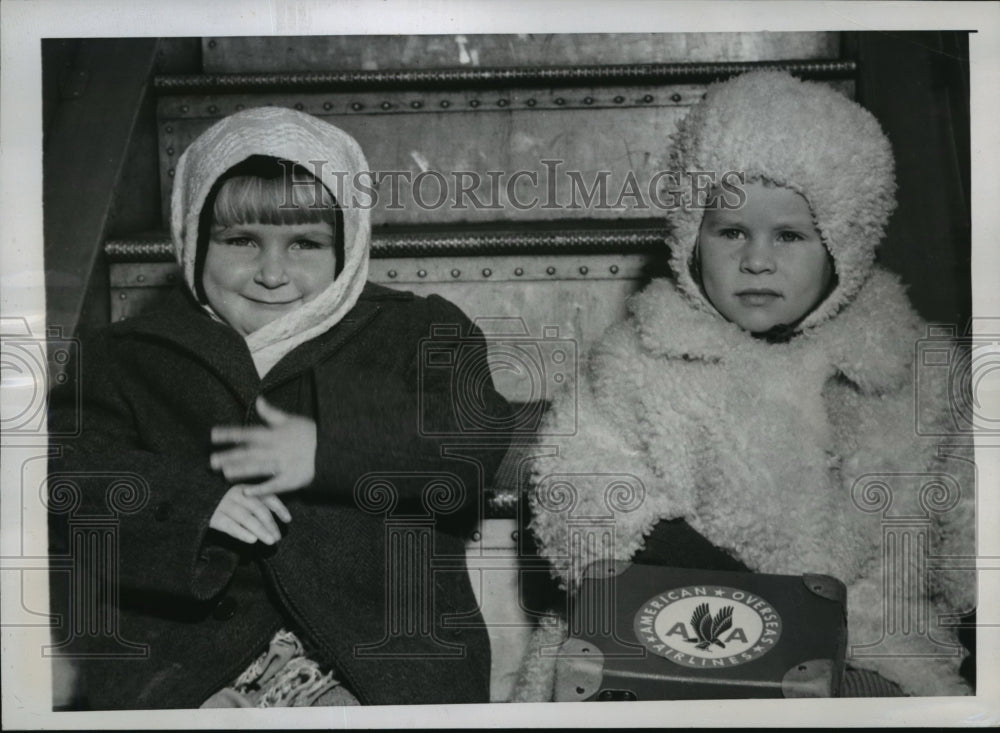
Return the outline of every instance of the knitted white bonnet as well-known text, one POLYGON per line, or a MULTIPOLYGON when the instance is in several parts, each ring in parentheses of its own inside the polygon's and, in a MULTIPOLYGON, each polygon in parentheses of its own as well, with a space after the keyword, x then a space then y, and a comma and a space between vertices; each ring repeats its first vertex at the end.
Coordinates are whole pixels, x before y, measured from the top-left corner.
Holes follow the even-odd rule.
POLYGON ((195 267, 200 214, 215 181, 230 168, 256 154, 293 161, 317 176, 342 207, 344 228, 344 266, 337 278, 324 292, 295 311, 272 322, 249 335, 246 339, 259 373, 263 376, 291 348, 325 331, 341 319, 355 304, 366 282, 369 262, 370 222, 369 166, 358 143, 344 131, 311 115, 280 107, 260 107, 236 113, 217 122, 187 147, 176 166, 171 204, 171 230, 175 253, 189 287, 195 294, 195 267))
MULTIPOLYGON (((803 330, 826 321, 852 300, 871 272, 875 252, 895 203, 894 162, 890 143, 872 114, 825 83, 800 81, 784 71, 761 70, 710 85, 705 96, 678 125, 672 139, 670 168, 679 178, 674 200, 691 203, 692 172, 702 171, 721 176, 730 170, 744 173, 748 182, 763 178, 801 193, 808 201, 823 242, 834 261, 838 282, 836 288, 798 327, 803 330)), ((705 298, 689 267, 705 209, 682 205, 670 213, 670 261, 680 289, 695 306, 717 315, 717 311, 705 298)))

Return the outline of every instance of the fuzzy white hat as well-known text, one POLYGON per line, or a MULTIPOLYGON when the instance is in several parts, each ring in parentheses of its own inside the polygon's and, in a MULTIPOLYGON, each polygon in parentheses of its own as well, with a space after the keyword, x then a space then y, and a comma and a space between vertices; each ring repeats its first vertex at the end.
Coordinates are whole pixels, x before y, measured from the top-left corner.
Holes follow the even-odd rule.
POLYGON ((668 242, 671 248, 671 265, 681 291, 698 308, 718 314, 692 276, 690 267, 704 210, 692 204, 693 172, 709 172, 719 177, 732 170, 745 174, 747 182, 763 179, 795 190, 807 199, 823 242, 834 261, 838 282, 832 293, 798 325, 803 330, 828 320, 855 296, 871 272, 876 250, 895 204, 894 162, 890 143, 872 114, 825 83, 801 81, 784 71, 757 70, 710 86, 704 97, 679 124, 672 138, 671 169, 676 175, 675 200, 682 204, 671 215, 668 242))
POLYGON ((246 337, 248 345, 261 376, 293 347, 325 331, 341 319, 355 304, 366 282, 369 262, 371 182, 368 163, 358 143, 346 132, 311 115, 280 107, 260 107, 236 113, 217 122, 187 147, 176 166, 171 204, 171 233, 176 256, 191 292, 197 293, 195 281, 200 215, 213 185, 229 169, 256 154, 295 162, 318 177, 342 207, 344 226, 344 266, 339 276, 324 292, 295 311, 272 322, 246 337))

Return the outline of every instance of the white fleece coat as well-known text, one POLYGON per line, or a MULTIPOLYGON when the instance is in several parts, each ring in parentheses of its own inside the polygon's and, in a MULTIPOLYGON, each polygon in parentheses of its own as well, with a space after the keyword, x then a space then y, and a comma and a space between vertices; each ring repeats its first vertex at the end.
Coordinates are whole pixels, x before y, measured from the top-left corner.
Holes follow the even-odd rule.
MULTIPOLYGON (((938 457, 937 441, 917 435, 917 408, 920 426, 948 424, 946 384, 926 382, 942 370, 917 372, 921 397, 915 397, 914 353, 918 341, 928 335, 895 276, 876 268, 852 301, 834 318, 784 344, 769 344, 690 304, 669 280, 656 280, 630 301, 630 318, 611 327, 594 348, 577 384, 560 395, 539 432, 545 445, 558 445, 558 454, 535 461, 532 530, 562 581, 572 588, 586 564, 609 552, 588 545, 568 547, 569 527, 587 517, 614 518, 613 558, 631 559, 659 519, 684 518, 694 529, 757 572, 787 574, 818 573, 834 575, 848 586, 849 664, 879 672, 913 695, 970 693, 957 671, 962 657, 953 632, 937 627, 938 613, 972 610, 975 590, 973 572, 926 572, 930 588, 909 590, 909 605, 889 614, 883 589, 883 527, 910 516, 909 534, 930 536, 928 554, 971 557, 974 553, 973 470, 968 460, 938 457), (884 614, 900 625, 905 617, 928 620, 935 639, 956 645, 950 650, 931 641, 926 633, 886 633, 880 652, 897 656, 874 657, 857 648, 883 639, 884 614)), ((922 577, 920 552, 913 554, 909 568, 922 577)))

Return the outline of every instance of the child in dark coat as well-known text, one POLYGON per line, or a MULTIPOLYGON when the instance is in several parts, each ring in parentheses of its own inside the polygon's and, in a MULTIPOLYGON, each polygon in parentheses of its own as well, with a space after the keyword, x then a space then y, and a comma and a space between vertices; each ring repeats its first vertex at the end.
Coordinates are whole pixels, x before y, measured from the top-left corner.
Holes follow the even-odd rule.
MULTIPOLYGON (((465 567, 463 534, 478 516, 482 488, 491 478, 504 451, 469 449, 462 456, 445 456, 443 435, 461 433, 455 396, 444 370, 422 371, 420 342, 439 324, 456 328, 463 341, 455 357, 486 363, 486 342, 459 309, 437 296, 424 298, 367 283, 370 231, 366 159, 350 135, 311 116, 281 108, 260 108, 223 118, 190 145, 175 168, 171 232, 186 284, 153 311, 106 328, 82 346, 82 436, 62 441, 49 467, 53 552, 74 557, 73 582, 53 574, 53 605, 65 618, 59 652, 81 655, 79 705, 91 709, 485 702, 489 699, 490 646, 465 567), (92 546, 79 543, 81 517, 109 516, 113 516, 113 549, 100 569, 92 546), (444 621, 461 614, 463 627, 444 621)), ((507 404, 488 381, 478 404, 495 420, 507 415, 507 404)), ((57 394, 50 417, 56 427, 73 415, 57 394)))

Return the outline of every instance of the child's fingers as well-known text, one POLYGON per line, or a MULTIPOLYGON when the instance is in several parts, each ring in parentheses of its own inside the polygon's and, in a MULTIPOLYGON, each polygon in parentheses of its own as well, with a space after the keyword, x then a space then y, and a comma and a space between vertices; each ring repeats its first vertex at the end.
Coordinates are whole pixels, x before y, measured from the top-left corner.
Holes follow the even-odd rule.
POLYGON ((255 497, 264 497, 287 492, 294 489, 282 482, 280 476, 275 476, 264 482, 246 486, 244 492, 246 496, 255 497))
POLYGON ((270 462, 258 461, 254 460, 245 464, 229 465, 223 467, 222 472, 227 481, 234 483, 256 478, 265 478, 269 479, 276 475, 276 468, 270 462))
POLYGON ((258 498, 243 496, 239 503, 239 507, 233 512, 243 525, 260 536, 262 540, 269 544, 276 542, 281 538, 281 533, 268 507, 258 498), (247 513, 241 516, 239 509, 244 509, 247 513), (257 533, 258 527, 263 530, 263 534, 257 533))
POLYGON ((213 444, 226 444, 249 443, 257 442, 266 435, 270 433, 270 428, 258 426, 241 426, 229 425, 227 426, 216 426, 212 428, 210 437, 213 444))
POLYGON ((271 405, 263 396, 259 396, 255 403, 258 413, 267 425, 274 427, 279 426, 288 421, 290 415, 271 405))
POLYGON ((233 482, 255 477, 270 477, 275 475, 278 469, 273 460, 261 456, 260 451, 241 448, 212 454, 210 458, 210 464, 213 470, 220 470, 228 481, 233 482))
POLYGON ((289 523, 292 518, 290 512, 281 500, 274 494, 260 496, 261 501, 275 514, 284 522, 289 523))
POLYGON ((211 528, 224 533, 238 540, 249 544, 253 544, 259 540, 256 535, 245 528, 229 516, 221 514, 213 517, 210 523, 211 528))

